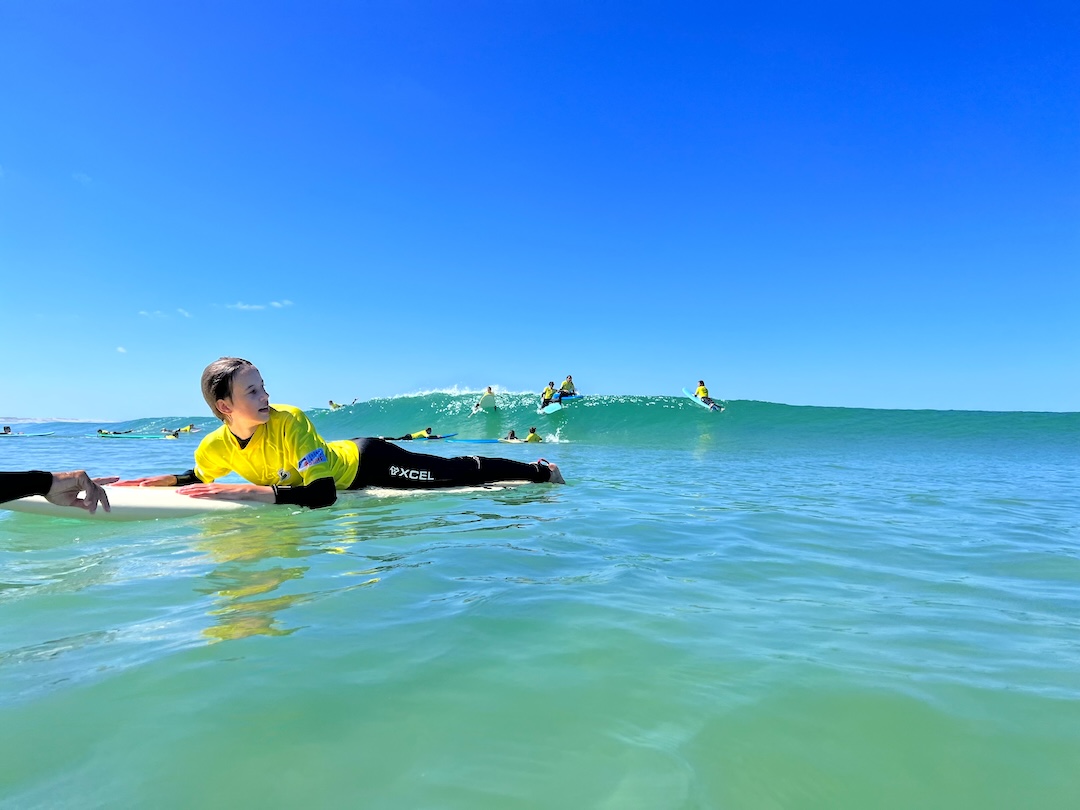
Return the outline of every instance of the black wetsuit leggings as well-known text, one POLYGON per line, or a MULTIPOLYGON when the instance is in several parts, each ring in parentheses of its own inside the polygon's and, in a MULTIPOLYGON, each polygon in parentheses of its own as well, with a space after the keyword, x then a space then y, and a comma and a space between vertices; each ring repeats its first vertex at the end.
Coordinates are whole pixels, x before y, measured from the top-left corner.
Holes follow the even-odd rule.
POLYGON ((549 481, 551 473, 546 466, 535 463, 527 463, 506 459, 475 456, 447 458, 412 452, 379 438, 357 438, 352 440, 358 445, 360 452, 359 466, 355 479, 347 489, 354 490, 369 486, 408 489, 436 488, 478 485, 503 481, 526 481, 541 483, 549 481))

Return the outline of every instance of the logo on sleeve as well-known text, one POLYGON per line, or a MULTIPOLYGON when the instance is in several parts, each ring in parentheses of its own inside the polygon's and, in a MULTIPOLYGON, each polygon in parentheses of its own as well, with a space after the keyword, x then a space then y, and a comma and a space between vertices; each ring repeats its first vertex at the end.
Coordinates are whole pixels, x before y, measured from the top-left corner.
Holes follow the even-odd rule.
POLYGON ((301 458, 297 465, 297 469, 302 473, 307 469, 327 461, 326 455, 323 448, 317 448, 301 458))

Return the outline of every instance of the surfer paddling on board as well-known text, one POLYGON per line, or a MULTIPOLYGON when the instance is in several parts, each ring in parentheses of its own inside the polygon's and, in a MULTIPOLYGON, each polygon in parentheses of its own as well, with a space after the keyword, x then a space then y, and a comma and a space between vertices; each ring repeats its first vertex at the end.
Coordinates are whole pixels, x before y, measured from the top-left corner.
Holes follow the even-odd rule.
POLYGON ((530 427, 529 431, 527 435, 524 440, 524 442, 529 443, 538 443, 543 441, 539 434, 537 434, 535 427, 530 427))
POLYGON ((107 495, 102 486, 117 481, 116 477, 91 478, 84 470, 55 473, 33 470, 14 472, 0 472, 0 503, 34 495, 40 495, 53 504, 82 508, 91 514, 95 513, 99 503, 107 513, 111 509, 107 495))
POLYGON ((162 428, 161 431, 164 434, 173 434, 175 438, 181 433, 190 433, 199 432, 194 423, 190 424, 177 429, 162 428))
POLYGON ((703 381, 699 379, 698 386, 694 392, 694 396, 700 399, 704 403, 712 408, 720 407, 710 398, 708 390, 703 381))
POLYGON ((411 452, 376 437, 326 442, 303 411, 291 405, 271 405, 259 370, 247 360, 227 356, 207 366, 202 375, 202 393, 210 409, 224 424, 203 438, 195 452, 195 467, 184 473, 159 475, 119 482, 119 486, 179 486, 177 492, 191 497, 324 507, 335 503, 338 490, 355 490, 370 486, 403 489, 427 489, 478 485, 506 481, 566 483, 557 466, 541 459, 531 464, 505 459, 474 456, 447 458, 411 452), (232 472, 248 480, 249 484, 219 484, 214 481, 232 472))
POLYGON ((439 436, 433 435, 431 426, 425 429, 411 434, 409 434, 390 440, 398 441, 402 441, 424 439, 437 439, 443 437, 439 436))

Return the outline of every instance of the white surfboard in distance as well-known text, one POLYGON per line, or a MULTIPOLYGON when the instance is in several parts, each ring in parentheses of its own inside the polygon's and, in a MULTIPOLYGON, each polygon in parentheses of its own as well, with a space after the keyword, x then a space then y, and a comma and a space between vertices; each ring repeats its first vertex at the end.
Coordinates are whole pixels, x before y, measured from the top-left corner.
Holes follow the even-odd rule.
POLYGON ((482 410, 486 412, 491 412, 496 410, 496 399, 494 394, 485 393, 474 407, 472 413, 476 413, 482 410))

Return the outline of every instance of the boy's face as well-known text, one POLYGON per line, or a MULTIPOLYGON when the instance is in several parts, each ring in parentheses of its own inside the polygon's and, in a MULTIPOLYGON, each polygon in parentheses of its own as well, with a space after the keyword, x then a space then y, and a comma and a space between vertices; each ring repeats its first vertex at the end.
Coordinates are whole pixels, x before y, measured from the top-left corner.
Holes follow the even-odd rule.
POLYGON ((232 378, 232 393, 230 397, 218 401, 218 408, 229 416, 231 421, 238 424, 265 424, 269 419, 269 397, 258 369, 252 365, 240 371, 232 378))

